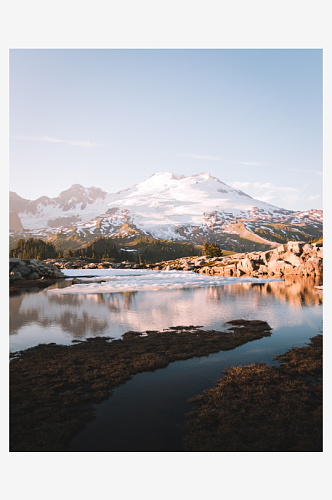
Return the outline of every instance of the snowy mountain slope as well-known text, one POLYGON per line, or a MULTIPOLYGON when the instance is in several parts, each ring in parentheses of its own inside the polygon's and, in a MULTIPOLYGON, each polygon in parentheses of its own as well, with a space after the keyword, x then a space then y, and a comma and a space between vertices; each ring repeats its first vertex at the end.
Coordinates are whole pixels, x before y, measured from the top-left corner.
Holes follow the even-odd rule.
MULTIPOLYGON (((36 237, 49 238, 51 234, 60 233, 66 235, 75 234, 83 240, 102 235, 108 236, 127 235, 138 233, 161 239, 200 243, 206 239, 214 240, 223 243, 232 239, 231 235, 238 235, 257 243, 274 243, 291 227, 296 239, 303 237, 303 231, 313 237, 322 231, 322 211, 314 210, 303 212, 296 212, 285 210, 252 198, 244 193, 229 186, 206 173, 185 177, 166 172, 153 175, 145 181, 127 189, 114 194, 108 193, 98 188, 86 188, 76 184, 55 198, 42 197, 35 201, 25 200, 14 193, 10 193, 10 207, 16 227, 11 229, 23 227, 20 232, 21 237, 36 237)), ((12 238, 17 239, 19 230, 12 231, 12 238)))
POLYGON ((98 188, 88 188, 75 184, 69 189, 63 192, 56 198, 49 198, 45 196, 34 201, 26 200, 20 197, 15 193, 10 193, 10 210, 18 213, 22 224, 25 229, 43 229, 50 227, 57 229, 61 227, 69 226, 73 223, 80 222, 87 222, 99 214, 107 210, 108 204, 113 198, 105 192, 98 188))

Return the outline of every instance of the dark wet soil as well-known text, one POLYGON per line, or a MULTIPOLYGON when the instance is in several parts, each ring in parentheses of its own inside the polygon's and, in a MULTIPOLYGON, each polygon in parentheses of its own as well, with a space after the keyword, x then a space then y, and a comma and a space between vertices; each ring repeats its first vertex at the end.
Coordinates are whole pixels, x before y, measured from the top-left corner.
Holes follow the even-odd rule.
POLYGON ((177 326, 161 332, 153 331, 147 332, 147 337, 131 331, 124 334, 122 339, 113 340, 106 337, 89 338, 85 341, 74 341, 72 345, 43 344, 11 355, 10 370, 10 451, 67 451, 70 440, 94 418, 93 405, 109 398, 112 389, 124 383, 136 374, 166 367, 170 362, 204 356, 221 351, 231 350, 248 342, 270 336, 272 332, 268 324, 262 321, 235 320, 229 322, 229 329, 224 332, 212 330, 205 331, 196 326, 177 326))
POLYGON ((10 281, 9 286, 9 291, 10 295, 17 295, 25 291, 29 291, 33 288, 43 289, 48 287, 56 283, 58 279, 41 279, 31 280, 26 279, 20 280, 10 281))
POLYGON ((273 452, 277 451, 322 452, 322 334, 311 338, 308 346, 290 349, 286 354, 276 356, 280 366, 268 366, 264 363, 257 363, 247 366, 234 367, 227 369, 215 387, 190 400, 195 409, 188 414, 187 435, 184 448, 188 451, 224 451, 273 452))

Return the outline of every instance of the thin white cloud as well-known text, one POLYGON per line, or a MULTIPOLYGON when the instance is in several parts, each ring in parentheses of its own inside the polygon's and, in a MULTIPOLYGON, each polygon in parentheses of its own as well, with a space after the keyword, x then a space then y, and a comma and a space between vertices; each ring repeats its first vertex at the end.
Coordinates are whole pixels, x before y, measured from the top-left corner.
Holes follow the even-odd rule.
POLYGON ((300 190, 296 188, 285 186, 277 186, 271 183, 251 182, 242 182, 237 181, 233 182, 226 182, 231 186, 248 194, 254 198, 268 203, 272 203, 277 198, 281 199, 286 202, 292 202, 297 201, 300 197, 300 190))
POLYGON ((303 169, 288 168, 285 170, 289 171, 300 172, 305 172, 303 173, 307 172, 307 171, 303 169))
POLYGON ((290 187, 276 186, 271 183, 249 182, 250 181, 246 182, 234 181, 236 182, 229 182, 229 185, 235 188, 236 189, 244 190, 249 189, 264 190, 283 191, 291 191, 295 192, 299 189, 290 187))
POLYGON ((295 210, 300 202, 311 202, 322 198, 319 194, 308 195, 308 190, 311 187, 310 182, 298 187, 278 186, 272 183, 252 182, 247 181, 243 182, 237 181, 226 181, 227 184, 234 188, 242 191, 254 198, 262 201, 280 206, 283 204, 289 208, 293 206, 295 210))
POLYGON ((285 169, 288 171, 300 172, 304 173, 308 173, 312 172, 320 175, 323 175, 323 172, 315 170, 307 171, 309 170, 302 169, 298 169, 292 168, 290 169, 285 169))
POLYGON ((247 162, 237 161, 233 161, 233 163, 242 164, 242 165, 255 166, 262 167, 260 166, 264 166, 268 165, 266 163, 254 162, 247 162))
POLYGON ((320 198, 320 195, 314 195, 307 197, 307 201, 312 201, 320 198))
POLYGON ((221 157, 209 155, 194 154, 188 153, 184 153, 186 154, 176 154, 175 156, 181 157, 185 157, 197 159, 207 160, 220 161, 224 162, 233 163, 250 166, 263 166, 267 165, 266 163, 256 162, 248 162, 233 160, 229 160, 221 157))
POLYGON ((16 136, 11 136, 11 137, 24 140, 33 141, 45 142, 54 143, 61 143, 66 144, 71 146, 86 147, 95 147, 100 145, 100 144, 89 142, 91 141, 77 141, 61 139, 54 138, 47 136, 38 137, 16 136))
POLYGON ((187 157, 191 158, 207 160, 223 161, 227 161, 226 160, 220 157, 212 156, 208 155, 190 154, 176 154, 175 156, 183 157, 187 157))

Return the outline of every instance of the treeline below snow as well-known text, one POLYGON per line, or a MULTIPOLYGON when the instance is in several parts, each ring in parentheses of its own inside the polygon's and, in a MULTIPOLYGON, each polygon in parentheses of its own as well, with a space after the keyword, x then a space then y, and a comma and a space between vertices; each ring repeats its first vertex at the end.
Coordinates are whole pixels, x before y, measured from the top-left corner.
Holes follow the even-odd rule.
POLYGON ((10 253, 10 258, 31 259, 37 259, 42 260, 60 258, 70 258, 110 259, 116 262, 121 262, 125 261, 140 264, 152 264, 164 260, 176 259, 189 256, 197 256, 205 252, 215 255, 221 255, 221 251, 217 244, 201 246, 185 243, 181 243, 144 237, 139 237, 130 242, 130 246, 124 247, 124 243, 116 239, 111 238, 99 237, 75 250, 71 249, 64 252, 51 243, 43 240, 30 238, 26 240, 20 238, 10 253))

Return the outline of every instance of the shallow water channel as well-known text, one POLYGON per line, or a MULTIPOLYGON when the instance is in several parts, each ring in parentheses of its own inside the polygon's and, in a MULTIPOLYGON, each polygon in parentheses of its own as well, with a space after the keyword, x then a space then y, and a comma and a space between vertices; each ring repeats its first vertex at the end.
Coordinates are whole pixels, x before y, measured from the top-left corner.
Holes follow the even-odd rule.
MULTIPOLYGON (((224 330, 226 322, 233 319, 260 320, 267 321, 272 328, 272 336, 251 342, 228 352, 220 352, 209 356, 171 363, 167 368, 140 374, 116 389, 108 400, 95 406, 97 418, 72 440, 69 451, 180 451, 185 433, 183 427, 186 413, 192 409, 188 399, 213 386, 226 367, 252 363, 256 361, 274 364, 273 357, 291 348, 305 345, 312 336, 322 332, 323 308, 323 293, 314 287, 322 284, 319 279, 294 277, 280 281, 225 284, 221 286, 191 287, 173 290, 141 291, 65 295, 49 293, 48 289, 24 291, 10 297, 10 351, 17 351, 42 343, 54 342, 69 345, 73 340, 96 336, 108 336, 117 338, 130 329, 144 333, 148 330, 162 330, 174 326, 200 325, 205 329, 224 330)), ((71 280, 56 283, 52 288, 71 286, 71 280)))

